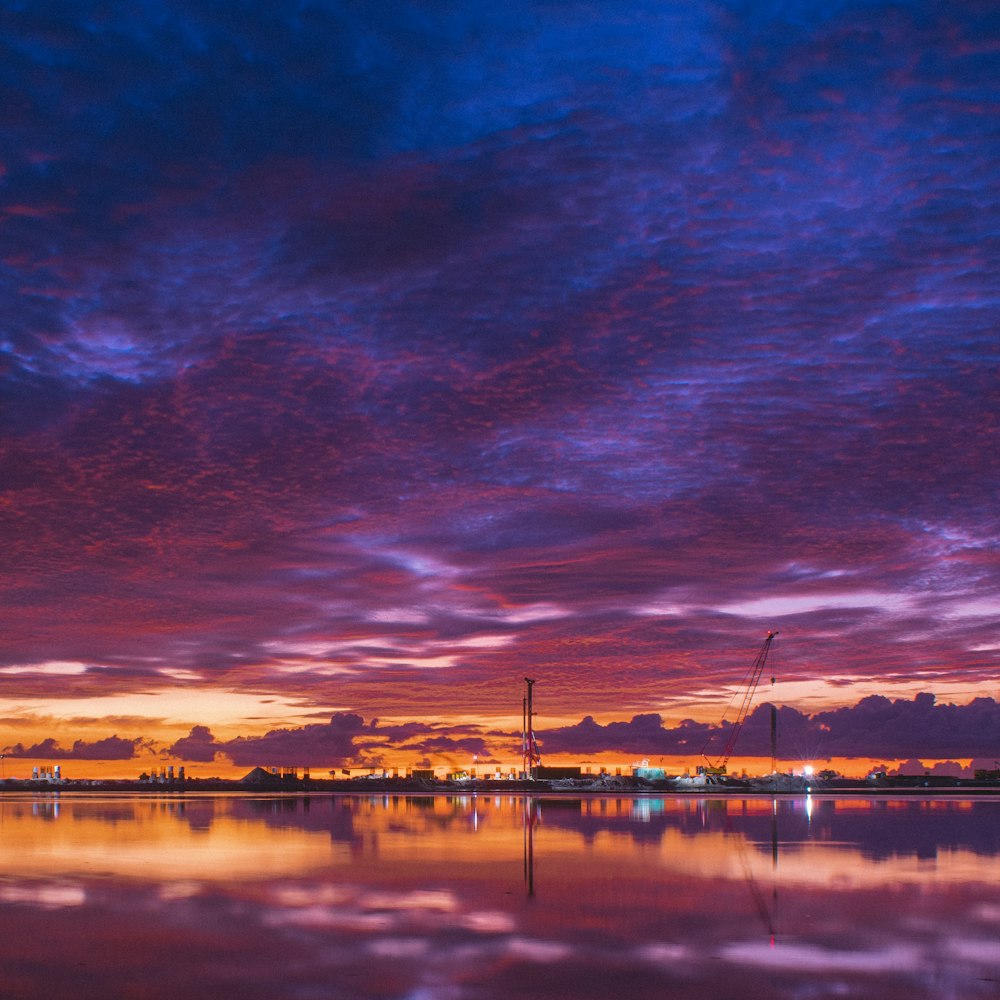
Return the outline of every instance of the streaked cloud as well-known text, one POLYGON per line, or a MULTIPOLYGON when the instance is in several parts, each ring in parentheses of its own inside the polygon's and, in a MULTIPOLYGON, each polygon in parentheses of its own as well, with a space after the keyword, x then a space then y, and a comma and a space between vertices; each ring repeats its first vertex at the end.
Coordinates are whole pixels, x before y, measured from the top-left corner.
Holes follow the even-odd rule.
POLYGON ((254 740, 340 714, 445 723, 516 713, 520 676, 539 676, 542 709, 558 719, 631 719, 736 683, 759 636, 781 630, 783 676, 798 687, 846 677, 841 704, 852 708, 867 685, 937 679, 944 689, 996 698, 1000 455, 996 278, 995 18, 971 4, 913 8, 853 2, 794 12, 771 2, 722 9, 635 1, 621 17, 590 5, 512 8, 310 10, 279 0, 263 11, 77 7, 10 10, 1 47, 0 176, 0 357, 0 531, 4 554, 0 703, 55 717, 143 715, 164 746, 195 729, 254 740))

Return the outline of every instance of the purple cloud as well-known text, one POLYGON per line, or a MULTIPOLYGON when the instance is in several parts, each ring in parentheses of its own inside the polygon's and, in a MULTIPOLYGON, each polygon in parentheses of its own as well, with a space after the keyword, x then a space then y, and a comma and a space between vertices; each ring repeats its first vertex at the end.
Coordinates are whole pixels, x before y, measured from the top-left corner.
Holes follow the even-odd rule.
POLYGON ((296 729, 290 728, 270 731, 261 737, 239 737, 224 744, 221 748, 235 764, 240 765, 318 766, 344 764, 356 757, 355 739, 365 731, 364 720, 359 716, 349 713, 337 713, 325 724, 315 724, 296 729))
MULTIPOLYGON (((995 16, 976 5, 839 4, 795 12, 772 2, 721 9, 637 1, 624 19, 587 4, 522 12, 481 4, 431 12, 310 10, 279 0, 252 15, 179 3, 161 17, 125 9, 12 10, 0 46, 0 135, 4 333, 0 341, 0 537, 8 567, 0 585, 8 620, 0 650, 0 696, 15 704, 172 690, 178 684, 253 692, 318 711, 442 722, 516 712, 516 678, 531 667, 547 710, 564 718, 621 716, 638 745, 660 745, 655 711, 732 685, 754 636, 779 627, 786 642, 782 679, 840 688, 852 706, 851 684, 990 694, 998 665, 1000 431, 993 248, 996 242, 995 16)), ((263 745, 233 753, 345 757, 391 736, 326 724, 301 736, 275 722, 263 745)), ((178 744, 184 754, 220 753, 206 717, 178 744)), ((481 736, 471 732, 413 736, 464 752, 481 736)), ((922 721, 917 710, 890 724, 893 746, 922 721)), ((590 726, 554 738, 586 744, 590 726)))
MULTIPOLYGON (((777 709, 777 751, 782 758, 809 760, 836 757, 902 758, 911 757, 941 758, 950 756, 983 757, 996 750, 1000 705, 991 698, 978 698, 966 705, 938 704, 933 695, 924 693, 910 700, 870 696, 851 706, 808 716, 787 705, 777 709)), ((665 726, 660 715, 636 715, 631 721, 599 724, 589 716, 576 725, 537 733, 543 752, 585 754, 614 751, 644 754, 720 756, 732 726, 716 726, 685 720, 675 727, 665 726)), ((749 713, 735 749, 735 756, 770 756, 771 706, 763 703, 749 713)))
POLYGON ((209 728, 205 726, 197 725, 192 728, 188 736, 178 739, 166 751, 169 756, 192 762, 212 762, 223 748, 215 739, 209 728))
POLYGON ((5 747, 3 752, 5 756, 20 758, 55 760, 130 760, 139 756, 139 751, 150 747, 150 741, 142 738, 129 739, 113 736, 90 742, 77 739, 69 749, 59 746, 56 739, 48 738, 39 743, 27 747, 20 743, 5 747))

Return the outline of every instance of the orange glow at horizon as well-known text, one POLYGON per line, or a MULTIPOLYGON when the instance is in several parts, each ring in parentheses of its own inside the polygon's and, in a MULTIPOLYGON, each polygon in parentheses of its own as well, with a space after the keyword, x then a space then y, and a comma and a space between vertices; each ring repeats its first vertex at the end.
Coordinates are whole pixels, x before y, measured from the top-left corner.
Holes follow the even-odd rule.
MULTIPOLYGON (((139 758, 118 761, 27 758, 6 757, 3 761, 3 778, 28 780, 33 768, 50 769, 58 763, 65 780, 137 780, 142 773, 154 775, 173 766, 175 777, 183 767, 187 779, 210 779, 236 780, 246 775, 253 766, 236 764, 221 754, 212 762, 193 762, 175 758, 146 755, 139 758)), ((597 778, 602 770, 611 775, 631 775, 633 766, 647 759, 651 767, 663 767, 668 777, 694 773, 698 766, 705 764, 704 757, 661 756, 642 758, 627 754, 602 753, 588 756, 585 760, 569 755, 555 755, 543 758, 546 765, 564 767, 581 767, 583 776, 597 778)), ((300 777, 307 769, 312 779, 342 778, 345 769, 353 778, 371 773, 404 776, 414 769, 421 769, 413 754, 396 754, 380 765, 356 764, 335 764, 295 769, 300 777)), ((497 764, 480 759, 453 757, 452 761, 432 760, 432 768, 437 778, 442 779, 452 772, 476 773, 479 778, 489 778, 498 773, 505 778, 520 771, 521 760, 507 755, 497 764)), ((845 778, 861 779, 876 767, 895 771, 907 761, 901 758, 829 758, 812 761, 815 772, 830 768, 845 778)), ((767 775, 770 771, 770 757, 732 757, 727 772, 734 777, 767 775)), ((928 758, 919 758, 929 772, 938 764, 953 763, 969 769, 974 758, 928 758)), ((777 765, 779 773, 802 774, 806 761, 778 758, 777 765)), ((271 762, 262 759, 257 766, 270 768, 271 762)))
MULTIPOLYGON (((464 729, 485 739, 487 748, 476 763, 465 750, 413 751, 399 745, 381 745, 362 732, 355 747, 362 753, 368 747, 378 760, 332 758, 310 769, 317 778, 346 767, 359 774, 372 766, 399 769, 432 766, 439 772, 477 768, 481 774, 520 770, 521 688, 508 680, 503 685, 508 711, 480 713, 458 711, 444 716, 416 709, 408 714, 391 714, 340 705, 319 706, 302 697, 259 691, 240 691, 192 685, 115 695, 21 701, 0 698, 0 715, 6 720, 0 747, 32 747, 51 739, 63 751, 70 751, 75 741, 93 742, 112 737, 140 740, 136 757, 122 760, 102 760, 62 756, 23 758, 8 755, 2 772, 8 777, 28 777, 32 767, 60 763, 66 776, 89 778, 131 778, 166 766, 185 767, 188 777, 242 777, 254 764, 234 764, 222 753, 206 763, 169 755, 168 748, 198 725, 208 728, 217 743, 328 722, 334 713, 354 713, 385 728, 417 724, 464 729)), ((538 734, 545 763, 627 774, 630 766, 646 757, 672 774, 684 774, 704 762, 699 756, 645 754, 622 747, 597 753, 545 753, 545 732, 577 726, 586 713, 567 710, 573 695, 564 689, 565 677, 551 682, 541 675, 535 690, 534 730, 538 734)), ((752 709, 768 701, 808 714, 824 708, 850 706, 869 694, 907 700, 929 687, 925 682, 832 677, 819 681, 782 681, 760 685, 752 709)), ((627 690, 601 712, 589 713, 599 726, 630 720, 635 714, 659 714, 667 729, 687 719, 709 724, 718 724, 729 688, 720 693, 669 699, 658 704, 621 705, 633 695, 627 690)), ((835 770, 846 777, 862 777, 876 764, 896 769, 906 758, 865 756, 806 759, 782 754, 779 732, 779 771, 797 771, 807 764, 835 770)), ((935 683, 939 702, 967 703, 977 696, 992 697, 998 693, 989 685, 977 690, 959 683, 935 683)), ((734 758, 730 773, 767 774, 770 770, 769 758, 734 758)), ((968 768, 972 755, 921 758, 929 769, 949 759, 968 768)), ((264 752, 255 764, 267 767, 273 763, 264 752)), ((460 702, 463 694, 459 685, 453 699, 460 702)))

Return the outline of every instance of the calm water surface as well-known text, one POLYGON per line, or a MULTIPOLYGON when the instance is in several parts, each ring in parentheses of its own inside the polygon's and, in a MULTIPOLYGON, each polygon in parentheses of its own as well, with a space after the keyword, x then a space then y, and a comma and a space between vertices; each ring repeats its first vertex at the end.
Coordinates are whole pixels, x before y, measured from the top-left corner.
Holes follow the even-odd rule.
POLYGON ((638 998, 848 998, 973 1000, 1000 994, 1000 800, 770 798, 439 796, 7 796, 0 797, 0 993, 4 998, 178 1000, 280 998, 443 1000, 638 998))

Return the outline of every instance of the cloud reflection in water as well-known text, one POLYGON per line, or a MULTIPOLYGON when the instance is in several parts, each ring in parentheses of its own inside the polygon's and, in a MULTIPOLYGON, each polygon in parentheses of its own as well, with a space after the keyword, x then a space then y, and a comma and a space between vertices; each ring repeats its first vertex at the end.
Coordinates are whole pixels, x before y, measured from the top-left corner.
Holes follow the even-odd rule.
POLYGON ((40 817, 25 800, 0 799, 7 850, 0 859, 0 916, 9 930, 1 967, 12 996, 33 1000, 58 995, 71 979, 75 998, 139 995, 155 1000, 205 1000, 232 995, 266 998, 490 1000, 515 995, 553 1000, 674 995, 719 1000, 733 991, 776 998, 866 996, 920 1000, 995 996, 1000 947, 995 943, 1000 917, 1000 801, 900 803, 819 800, 807 814, 802 801, 677 799, 521 799, 513 797, 186 798, 105 801, 65 796, 57 819, 40 817), (874 829, 882 850, 871 850, 874 829))

